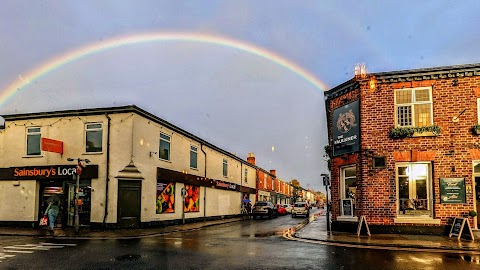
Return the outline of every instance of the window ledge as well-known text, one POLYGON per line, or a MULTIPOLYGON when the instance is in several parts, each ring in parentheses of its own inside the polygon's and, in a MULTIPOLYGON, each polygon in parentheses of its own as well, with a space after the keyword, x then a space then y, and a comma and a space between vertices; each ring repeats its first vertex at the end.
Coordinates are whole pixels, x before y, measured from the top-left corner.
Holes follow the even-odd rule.
POLYGON ((337 221, 341 221, 354 222, 358 222, 358 217, 354 216, 337 216, 337 221))
POLYGON ((45 156, 41 155, 27 155, 23 156, 23 158, 42 158, 45 156))
POLYGON ((440 225, 441 221, 440 219, 434 219, 430 217, 396 217, 398 218, 394 218, 394 223, 397 224, 401 223, 416 224, 429 224, 440 225))
POLYGON ((104 153, 102 152, 87 152, 83 153, 83 155, 101 155, 104 153))

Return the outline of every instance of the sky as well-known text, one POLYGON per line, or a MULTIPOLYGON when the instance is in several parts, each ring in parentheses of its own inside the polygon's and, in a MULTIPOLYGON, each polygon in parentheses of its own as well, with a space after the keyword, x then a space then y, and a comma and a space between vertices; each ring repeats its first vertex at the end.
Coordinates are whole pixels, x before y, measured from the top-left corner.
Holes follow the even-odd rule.
POLYGON ((480 1, 427 1, 346 0, 298 1, 259 0, 211 1, 115 0, 67 1, 53 0, 31 1, 5 0, 0 2, 0 115, 73 109, 107 107, 133 104, 245 160, 249 153, 255 153, 257 165, 266 170, 275 169, 279 178, 285 181, 297 179, 305 189, 324 190, 320 174, 328 173, 323 148, 328 144, 324 92, 353 78, 355 64, 364 63, 368 72, 381 72, 480 62, 478 29, 480 25, 480 1))

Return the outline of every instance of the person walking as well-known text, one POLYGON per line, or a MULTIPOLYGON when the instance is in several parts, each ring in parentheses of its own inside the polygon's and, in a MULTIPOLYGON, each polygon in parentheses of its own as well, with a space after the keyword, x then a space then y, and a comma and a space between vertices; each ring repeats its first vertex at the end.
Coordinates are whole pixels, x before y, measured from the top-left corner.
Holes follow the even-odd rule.
POLYGON ((58 207, 59 202, 57 200, 53 200, 48 206, 44 214, 48 216, 48 230, 52 231, 53 232, 54 231, 55 223, 56 220, 59 212, 59 205, 58 207))

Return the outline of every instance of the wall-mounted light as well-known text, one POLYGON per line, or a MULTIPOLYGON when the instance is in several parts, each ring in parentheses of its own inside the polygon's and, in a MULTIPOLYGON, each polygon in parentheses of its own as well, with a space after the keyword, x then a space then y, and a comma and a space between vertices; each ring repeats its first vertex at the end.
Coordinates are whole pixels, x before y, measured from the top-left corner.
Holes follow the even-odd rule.
POLYGON ((452 86, 458 86, 458 79, 453 79, 452 84, 452 86))
POLYGON ((152 157, 152 154, 155 154, 156 156, 157 152, 150 151, 149 154, 150 157, 152 157))
POLYGON ((370 80, 369 81, 369 86, 370 92, 375 92, 375 91, 377 88, 377 82, 374 76, 371 76, 370 80))

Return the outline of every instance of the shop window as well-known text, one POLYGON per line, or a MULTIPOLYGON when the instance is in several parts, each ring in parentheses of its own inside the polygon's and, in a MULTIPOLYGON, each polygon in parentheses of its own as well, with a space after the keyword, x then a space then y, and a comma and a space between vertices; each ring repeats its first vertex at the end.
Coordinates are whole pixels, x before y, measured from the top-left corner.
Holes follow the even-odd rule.
POLYGON ((85 125, 85 129, 86 135, 85 133, 86 143, 86 152, 89 153, 95 153, 102 152, 103 130, 102 124, 100 123, 90 123, 85 125))
POLYGON ((41 155, 41 145, 40 147, 41 141, 41 128, 39 127, 29 127, 28 129, 27 127, 26 142, 26 155, 29 156, 41 155))
POLYGON ((223 175, 224 177, 228 177, 228 161, 227 159, 223 159, 223 175))
POLYGON ((395 111, 396 115, 395 117, 396 125, 402 127, 420 127, 433 125, 433 111, 431 89, 430 87, 422 87, 420 88, 399 89, 395 90, 395 111))
POLYGON ((163 160, 170 161, 170 155, 171 149, 170 151, 171 143, 171 137, 168 135, 164 133, 161 133, 160 136, 159 154, 159 158, 163 160))
POLYGON ((192 146, 191 144, 190 149, 190 168, 194 169, 198 169, 198 148, 196 146, 192 146))
POLYGON ((430 178, 431 174, 431 169, 428 163, 406 163, 397 165, 396 172, 398 196, 399 213, 400 215, 421 216, 427 216, 431 215, 431 198, 431 182, 430 178))

